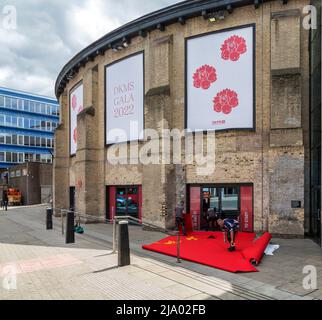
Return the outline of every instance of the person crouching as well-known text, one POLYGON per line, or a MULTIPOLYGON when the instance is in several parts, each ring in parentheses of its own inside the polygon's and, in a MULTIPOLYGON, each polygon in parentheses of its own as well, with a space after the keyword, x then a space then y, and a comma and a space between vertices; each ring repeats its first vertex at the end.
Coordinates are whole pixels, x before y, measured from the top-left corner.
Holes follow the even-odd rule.
POLYGON ((230 246, 228 249, 229 252, 235 251, 235 242, 236 236, 238 232, 239 227, 239 223, 237 220, 228 218, 224 219, 219 218, 217 221, 218 226, 226 233, 228 241, 230 245, 230 246))

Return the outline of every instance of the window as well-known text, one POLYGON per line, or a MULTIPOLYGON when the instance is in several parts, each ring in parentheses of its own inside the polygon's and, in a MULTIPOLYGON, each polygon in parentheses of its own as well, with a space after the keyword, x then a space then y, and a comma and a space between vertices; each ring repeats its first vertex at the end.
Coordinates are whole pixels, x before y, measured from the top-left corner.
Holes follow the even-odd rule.
POLYGON ((11 162, 12 157, 11 156, 11 152, 6 152, 6 162, 11 162))
POLYGON ((30 123, 29 119, 26 119, 25 117, 24 122, 24 128, 29 129, 30 127, 30 123))
POLYGON ((36 109, 35 102, 31 101, 30 102, 30 112, 35 112, 36 109))
POLYGON ((31 129, 35 129, 36 124, 35 121, 36 120, 30 119, 30 127, 31 129))
POLYGON ((17 163, 18 161, 18 154, 15 152, 13 152, 12 155, 12 162, 17 163))
POLYGON ((19 99, 18 102, 18 108, 19 110, 23 110, 24 106, 24 104, 23 100, 19 99))
POLYGON ((30 146, 35 146, 35 137, 31 136, 30 137, 30 146))
POLYGON ((6 137, 6 144, 12 144, 12 138, 10 134, 7 134, 6 137))
POLYGON ((42 137, 41 140, 41 147, 46 147, 46 138, 42 137))
POLYGON ((41 121, 41 130, 46 130, 46 121, 41 121))
POLYGON ((24 144, 25 146, 29 146, 30 141, 29 136, 24 136, 24 144))
POLYGON ((36 146, 39 147, 41 146, 40 137, 36 137, 36 146))
POLYGON ((5 134, 4 133, 0 133, 0 144, 4 144, 5 142, 5 134))
POLYGON ((0 107, 4 107, 4 96, 1 96, 0 94, 0 107))
POLYGON ((9 97, 5 97, 5 107, 7 108, 11 108, 11 99, 9 97))
POLYGON ((36 103, 36 108, 35 112, 38 113, 40 113, 41 112, 40 103, 36 103))
POLYGON ((49 147, 50 149, 51 145, 51 139, 49 138, 47 138, 47 147, 49 147))
POLYGON ((17 145, 17 136, 18 135, 14 134, 12 136, 12 143, 13 145, 17 145))
POLYGON ((24 111, 30 111, 30 106, 32 102, 31 102, 28 100, 24 100, 24 111))
POLYGON ((19 117, 18 120, 18 127, 23 128, 23 118, 19 117))
POLYGON ((36 162, 40 162, 40 154, 36 154, 35 157, 36 155, 36 162))
POLYGON ((7 126, 11 126, 11 116, 7 116, 6 114, 5 119, 5 125, 7 126))
POLYGON ((45 104, 41 104, 41 112, 42 114, 46 114, 46 105, 45 104))
POLYGON ((20 177, 21 175, 21 170, 16 170, 15 174, 17 176, 15 177, 20 177))
POLYGON ((17 117, 13 116, 12 115, 11 123, 12 121, 12 126, 17 127, 18 125, 18 121, 17 117))
POLYGON ((47 131, 51 131, 51 122, 47 121, 46 124, 46 129, 47 131))
POLYGON ((36 120, 36 123, 35 128, 39 130, 41 129, 41 124, 40 120, 36 120))
POLYGON ((1 114, 0 117, 0 125, 4 125, 5 123, 5 116, 1 114))
POLYGON ((15 176, 15 171, 10 171, 10 178, 14 178, 15 176))
POLYGON ((5 152, 0 152, 0 162, 4 162, 5 160, 5 152))
POLYGON ((19 145, 23 145, 23 136, 22 135, 18 135, 18 143, 19 145))
POLYGON ((17 99, 13 98, 11 99, 12 105, 12 109, 18 109, 18 103, 17 99))
POLYGON ((24 161, 24 154, 23 153, 19 153, 18 156, 18 162, 23 163, 24 161))

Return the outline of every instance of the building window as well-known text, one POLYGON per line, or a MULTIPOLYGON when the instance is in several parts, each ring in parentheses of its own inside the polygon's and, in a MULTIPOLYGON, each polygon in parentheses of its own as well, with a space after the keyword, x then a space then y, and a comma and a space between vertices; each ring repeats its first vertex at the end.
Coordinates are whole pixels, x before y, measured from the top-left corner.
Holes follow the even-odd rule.
POLYGON ((18 161, 18 154, 15 152, 13 152, 12 155, 12 162, 17 163, 18 161))
POLYGON ((0 117, 0 125, 4 125, 5 123, 5 116, 1 114, 0 117))
POLYGON ((4 96, 1 96, 0 94, 0 107, 4 107, 4 96))
POLYGON ((5 152, 0 152, 0 162, 5 162, 5 152))
POLYGON ((12 137, 12 143, 13 145, 17 145, 17 135, 13 134, 12 137))
POLYGON ((24 154, 23 153, 19 153, 18 156, 18 161, 19 163, 23 163, 24 161, 24 154))
POLYGON ((12 144, 12 138, 10 134, 7 134, 6 137, 6 144, 12 144))
POLYGON ((12 109, 18 109, 18 103, 17 99, 12 98, 11 100, 12 104, 12 109))
POLYGON ((16 170, 16 174, 15 172, 16 176, 16 177, 20 177, 21 175, 21 170, 16 170))
POLYGON ((7 97, 5 97, 5 107, 7 108, 11 108, 11 99, 7 97))
POLYGON ((14 171, 10 171, 10 178, 14 178, 15 176, 15 172, 14 171))
POLYGON ((31 136, 30 137, 30 146, 35 146, 35 137, 31 136))
POLYGON ((23 145, 23 136, 22 135, 18 135, 18 143, 19 145, 23 145))
POLYGON ((6 152, 6 162, 11 162, 12 159, 11 154, 10 152, 6 152))
POLYGON ((29 146, 30 141, 29 136, 24 136, 24 144, 25 146, 29 146))
POLYGON ((5 142, 5 134, 1 133, 0 134, 0 144, 4 144, 5 142))

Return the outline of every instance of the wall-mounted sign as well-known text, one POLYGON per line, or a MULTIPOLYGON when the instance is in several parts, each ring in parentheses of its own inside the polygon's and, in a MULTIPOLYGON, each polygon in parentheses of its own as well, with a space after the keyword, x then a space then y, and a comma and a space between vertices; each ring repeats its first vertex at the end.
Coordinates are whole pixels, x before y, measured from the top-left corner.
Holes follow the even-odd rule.
POLYGON ((70 155, 74 155, 76 154, 77 146, 77 115, 79 112, 83 110, 83 84, 81 83, 71 90, 69 97, 70 123, 70 155))
POLYGON ((255 26, 251 25, 188 38, 186 44, 186 127, 194 131, 205 130, 250 129, 254 129, 254 30, 255 26))
POLYGON ((105 116, 106 130, 106 144, 111 144, 119 142, 138 140, 143 138, 144 116, 144 53, 139 53, 118 61, 106 66, 105 92, 106 94, 105 116))

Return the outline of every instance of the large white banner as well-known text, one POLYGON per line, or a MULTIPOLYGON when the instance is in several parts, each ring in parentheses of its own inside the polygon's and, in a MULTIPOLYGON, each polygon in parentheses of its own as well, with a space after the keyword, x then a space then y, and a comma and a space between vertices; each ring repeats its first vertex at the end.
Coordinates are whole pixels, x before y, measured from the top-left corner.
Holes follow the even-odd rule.
POLYGON ((79 84, 78 86, 73 89, 70 93, 69 97, 70 111, 70 155, 74 155, 76 154, 77 146, 77 114, 81 111, 83 110, 83 84, 79 84))
POLYGON ((186 128, 194 131, 205 130, 214 130, 237 129, 245 128, 250 129, 254 129, 254 35, 254 26, 247 26, 195 37, 187 39, 186 82, 186 105, 187 119, 186 128))
POLYGON ((105 86, 106 94, 106 110, 105 114, 106 132, 106 144, 137 140, 143 138, 144 116, 144 56, 142 52, 114 63, 110 65, 106 66, 106 82, 105 86))

